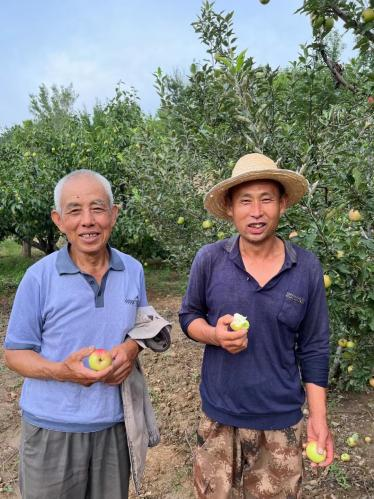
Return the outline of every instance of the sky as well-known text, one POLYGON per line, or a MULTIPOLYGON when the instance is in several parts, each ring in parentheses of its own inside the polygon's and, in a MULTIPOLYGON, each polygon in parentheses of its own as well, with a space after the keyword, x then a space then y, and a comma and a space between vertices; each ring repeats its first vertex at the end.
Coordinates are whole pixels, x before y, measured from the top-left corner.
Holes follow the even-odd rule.
MULTIPOLYGON (((201 61, 207 57, 205 49, 191 25, 200 13, 202 1, 198 0, 22 0, 8 1, 4 0, 0 4, 0 65, 1 69, 0 116, 0 130, 10 126, 30 117, 29 108, 30 94, 37 94, 40 84, 64 86, 71 84, 78 95, 77 108, 91 111, 96 102, 104 103, 113 97, 117 83, 121 80, 127 88, 135 87, 143 112, 154 114, 160 103, 155 89, 153 72, 159 67, 166 73, 177 71, 188 74, 191 63, 201 61)), ((300 45, 311 41, 311 29, 309 19, 304 15, 293 13, 302 4, 302 0, 272 0, 265 6, 257 0, 216 0, 215 11, 234 11, 234 29, 238 39, 237 44, 239 50, 247 49, 247 55, 254 57, 256 64, 269 64, 273 67, 284 67, 298 56, 300 45)), ((347 47, 353 46, 348 40, 347 47)))

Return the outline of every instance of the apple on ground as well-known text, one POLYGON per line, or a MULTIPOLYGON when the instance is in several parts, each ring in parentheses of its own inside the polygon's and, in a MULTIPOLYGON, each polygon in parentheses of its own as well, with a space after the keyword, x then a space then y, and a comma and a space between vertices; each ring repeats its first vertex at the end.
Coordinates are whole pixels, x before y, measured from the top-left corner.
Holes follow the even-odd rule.
POLYGON ((324 285, 327 290, 332 284, 332 281, 329 275, 328 274, 324 274, 323 278, 324 280, 324 285))
POLYGON ((248 330, 250 325, 249 322, 246 317, 238 313, 236 313, 235 312, 233 321, 230 323, 230 327, 233 331, 248 330))
POLYGON ((313 462, 318 464, 326 460, 326 450, 324 450, 322 454, 319 454, 317 450, 317 442, 315 441, 309 441, 306 447, 306 454, 309 459, 313 462))
POLYGON ((353 447, 357 446, 357 440, 352 436, 347 438, 346 442, 349 447, 353 447))
POLYGON ((185 218, 181 216, 177 219, 177 224, 179 225, 183 225, 185 221, 185 218))
POLYGON ((104 349, 96 349, 96 350, 92 352, 88 358, 89 367, 94 370, 96 371, 100 371, 108 367, 112 364, 112 358, 110 352, 104 349))
POLYGON ((362 216, 359 210, 351 209, 348 214, 348 217, 350 221, 358 221, 362 220, 362 216))
POLYGON ((370 436, 365 436, 364 439, 365 443, 370 444, 372 440, 370 436))
POLYGON ((340 457, 341 461, 346 462, 350 461, 351 458, 349 454, 347 453, 342 453, 340 457))

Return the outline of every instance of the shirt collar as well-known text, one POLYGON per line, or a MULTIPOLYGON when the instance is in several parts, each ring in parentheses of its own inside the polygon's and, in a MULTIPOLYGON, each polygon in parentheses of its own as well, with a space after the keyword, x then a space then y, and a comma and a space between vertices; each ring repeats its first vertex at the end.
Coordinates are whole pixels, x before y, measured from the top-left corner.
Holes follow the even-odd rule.
MULTIPOLYGON (((239 245, 239 235, 237 234, 226 240, 224 246, 225 250, 229 253, 230 259, 234 259, 240 254, 239 245)), ((284 267, 289 267, 297 263, 297 254, 291 242, 290 241, 286 241, 282 238, 280 238, 284 243, 286 256, 285 260, 284 267)))
MULTIPOLYGON (((75 274, 81 272, 79 268, 75 264, 71 258, 68 249, 69 243, 62 248, 58 251, 56 263, 57 270, 60 275, 67 274, 75 274)), ((107 246, 110 258, 109 263, 109 269, 117 271, 122 271, 126 269, 123 262, 119 255, 108 245, 107 246)))

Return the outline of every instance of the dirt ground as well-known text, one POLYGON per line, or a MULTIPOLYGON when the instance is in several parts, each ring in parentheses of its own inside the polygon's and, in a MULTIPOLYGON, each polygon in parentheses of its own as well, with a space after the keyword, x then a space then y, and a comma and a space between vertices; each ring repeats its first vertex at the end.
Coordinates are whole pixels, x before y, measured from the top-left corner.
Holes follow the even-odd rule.
MULTIPOLYGON (((141 498, 162 499, 192 499, 191 471, 192 455, 195 442, 195 433, 199 415, 199 398, 198 391, 202 346, 186 339, 177 325, 177 312, 181 297, 173 296, 161 297, 150 293, 150 301, 160 313, 173 322, 173 344, 169 351, 159 356, 148 351, 142 353, 142 363, 147 376, 151 395, 157 413, 162 436, 161 444, 150 450, 141 498)), ((334 434, 337 458, 329 470, 314 470, 305 462, 304 498, 374 498, 374 443, 366 444, 362 437, 371 436, 374 442, 374 401, 373 392, 360 394, 331 393, 329 402, 330 424, 334 434), (358 433, 360 437, 357 447, 350 449, 346 444, 346 439, 353 433, 358 433), (340 462, 339 457, 343 452, 350 452, 351 461, 347 463, 340 462)), ((18 400, 22 382, 21 378, 6 369, 0 353, 0 497, 17 498, 17 469, 18 455, 17 450, 20 422, 18 400)), ((2 298, 0 305, 0 339, 2 343, 10 308, 10 299, 2 298)), ((133 488, 130 498, 135 499, 133 488)))

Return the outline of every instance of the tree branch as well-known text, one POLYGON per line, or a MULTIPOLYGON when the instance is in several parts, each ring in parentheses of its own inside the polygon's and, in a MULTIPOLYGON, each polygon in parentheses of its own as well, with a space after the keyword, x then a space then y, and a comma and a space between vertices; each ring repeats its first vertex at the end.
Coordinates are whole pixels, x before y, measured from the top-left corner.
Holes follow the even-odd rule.
POLYGON ((346 81, 339 70, 339 65, 329 58, 324 48, 322 46, 319 50, 322 57, 326 65, 327 65, 336 81, 340 84, 341 84, 351 91, 351 92, 356 93, 356 90, 354 86, 346 81))
POLYGON ((346 23, 350 25, 354 30, 355 31, 366 37, 373 42, 374 42, 374 34, 373 32, 368 30, 369 31, 362 32, 361 28, 363 24, 360 24, 356 21, 353 19, 349 17, 349 15, 338 7, 334 6, 331 6, 331 10, 346 23))

